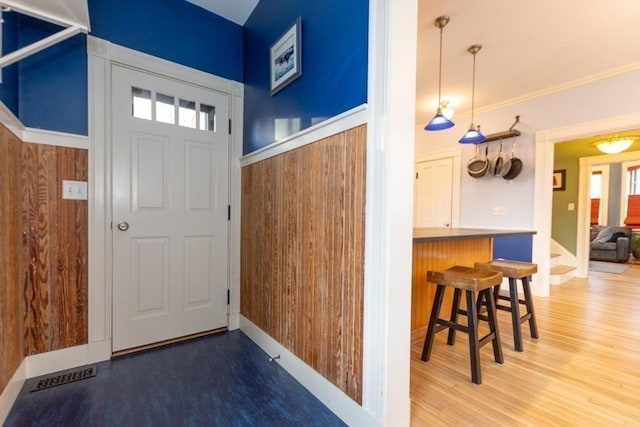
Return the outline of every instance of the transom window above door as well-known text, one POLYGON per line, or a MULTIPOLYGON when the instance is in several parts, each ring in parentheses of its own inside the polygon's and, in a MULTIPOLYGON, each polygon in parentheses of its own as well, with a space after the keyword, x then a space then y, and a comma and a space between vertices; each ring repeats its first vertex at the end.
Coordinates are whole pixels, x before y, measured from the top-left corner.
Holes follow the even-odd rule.
POLYGON ((132 111, 133 117, 146 120, 154 120, 157 122, 185 127, 205 131, 216 131, 216 122, 215 107, 192 100, 177 98, 174 96, 136 87, 131 87, 132 111))

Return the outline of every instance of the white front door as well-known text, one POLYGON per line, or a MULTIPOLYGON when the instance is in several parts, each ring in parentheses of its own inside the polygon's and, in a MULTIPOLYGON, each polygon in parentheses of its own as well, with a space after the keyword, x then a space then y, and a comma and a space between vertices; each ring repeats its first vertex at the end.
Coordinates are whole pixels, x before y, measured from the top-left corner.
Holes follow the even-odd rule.
POLYGON ((116 351, 153 343, 227 326, 227 300, 229 133, 229 97, 224 94, 171 79, 114 65, 112 74, 113 88, 112 96, 113 292, 113 333, 112 350, 116 351))
POLYGON ((414 201, 414 227, 451 227, 452 218, 453 163, 453 157, 448 157, 439 159, 417 163, 416 168, 415 198, 414 201))

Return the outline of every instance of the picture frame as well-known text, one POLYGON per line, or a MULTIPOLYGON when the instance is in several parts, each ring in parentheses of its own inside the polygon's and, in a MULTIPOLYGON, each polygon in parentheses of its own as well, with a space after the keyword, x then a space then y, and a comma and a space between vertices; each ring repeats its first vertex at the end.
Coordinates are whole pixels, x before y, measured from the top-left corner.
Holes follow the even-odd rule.
POLYGON ((276 94, 302 75, 302 59, 301 24, 301 19, 299 16, 293 25, 284 32, 270 47, 270 87, 272 96, 276 94))
POLYGON ((566 169, 561 169, 563 170, 554 170, 553 175, 552 185, 553 187, 553 191, 565 191, 566 187, 566 169))

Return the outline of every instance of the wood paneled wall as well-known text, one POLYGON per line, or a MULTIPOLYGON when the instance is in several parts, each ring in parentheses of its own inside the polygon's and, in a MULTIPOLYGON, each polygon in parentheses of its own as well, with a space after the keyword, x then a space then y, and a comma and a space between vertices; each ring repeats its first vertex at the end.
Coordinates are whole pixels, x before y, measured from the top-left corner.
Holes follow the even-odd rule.
MULTIPOLYGON (((478 239, 429 242, 413 242, 412 276, 412 306, 411 327, 412 331, 420 330, 421 340, 424 338, 435 294, 436 285, 426 281, 427 270, 443 270, 455 265, 474 267, 475 262, 490 261, 492 256, 492 242, 491 238, 478 239)), ((445 292, 445 299, 441 309, 449 313, 453 291, 448 288, 445 292)))
POLYGON ((22 245, 21 232, 21 202, 22 198, 21 177, 21 156, 22 142, 0 123, 0 392, 4 389, 24 358, 22 317, 21 262, 22 245))
POLYGON ((25 266, 23 280, 24 304, 24 342, 26 355, 51 351, 87 343, 88 328, 87 289, 88 268, 87 263, 87 232, 88 226, 87 201, 62 200, 62 180, 88 181, 87 150, 36 144, 23 144, 22 166, 23 176, 23 231, 25 266))
POLYGON ((62 200, 62 180, 88 181, 87 150, 26 143, 21 141, 0 123, 0 369, 0 392, 4 388, 25 356, 88 343, 87 287, 88 267, 87 233, 88 225, 87 201, 62 200))
POLYGON ((366 126, 360 127, 242 168, 241 282, 241 313, 360 404, 362 399, 362 359, 365 178, 366 126))

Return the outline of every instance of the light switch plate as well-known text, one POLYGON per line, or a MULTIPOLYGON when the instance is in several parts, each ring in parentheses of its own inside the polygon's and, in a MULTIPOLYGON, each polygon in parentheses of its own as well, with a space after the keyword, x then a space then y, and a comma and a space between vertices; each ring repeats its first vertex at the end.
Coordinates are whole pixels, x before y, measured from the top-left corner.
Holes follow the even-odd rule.
POLYGON ((62 180, 62 192, 63 190, 62 199, 81 200, 87 200, 87 182, 81 181, 74 181, 62 180))

